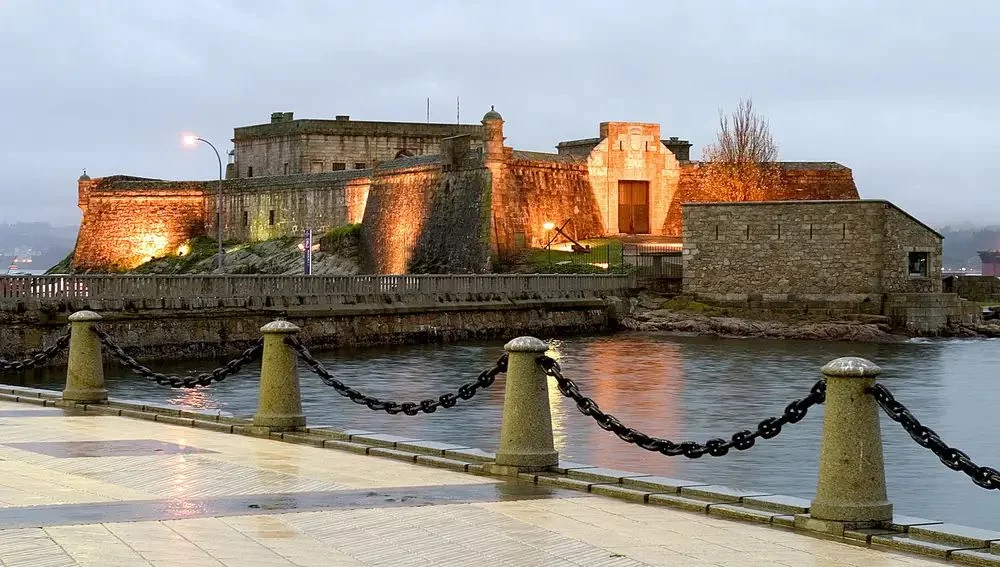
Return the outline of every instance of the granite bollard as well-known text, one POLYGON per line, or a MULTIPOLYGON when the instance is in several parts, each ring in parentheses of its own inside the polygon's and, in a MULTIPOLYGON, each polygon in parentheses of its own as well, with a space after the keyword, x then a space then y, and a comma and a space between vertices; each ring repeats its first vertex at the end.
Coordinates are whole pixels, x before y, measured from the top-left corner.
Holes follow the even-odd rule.
POLYGON ((94 325, 102 319, 100 315, 92 311, 83 310, 71 314, 68 319, 71 326, 66 381, 62 396, 63 401, 87 403, 104 402, 108 397, 108 392, 105 387, 101 344, 99 339, 93 331, 94 325))
POLYGON ((500 443, 496 453, 495 468, 497 473, 509 473, 539 471, 558 464, 558 453, 554 448, 552 424, 548 397, 547 376, 536 359, 548 350, 546 343, 534 337, 518 337, 504 345, 509 357, 505 391, 500 443))
POLYGON ((285 342, 286 338, 298 332, 300 328, 288 321, 278 320, 262 326, 261 331, 264 335, 258 409, 253 419, 253 426, 258 427, 266 427, 273 431, 286 431, 305 426, 307 420, 302 412, 296 352, 285 342))
POLYGON ((819 475, 816 495, 810 506, 810 515, 813 520, 844 523, 846 527, 869 527, 892 519, 892 505, 887 499, 882 446, 877 403, 868 390, 874 385, 881 368, 866 359, 854 357, 843 357, 830 362, 822 368, 827 384, 824 424, 820 452, 819 475))

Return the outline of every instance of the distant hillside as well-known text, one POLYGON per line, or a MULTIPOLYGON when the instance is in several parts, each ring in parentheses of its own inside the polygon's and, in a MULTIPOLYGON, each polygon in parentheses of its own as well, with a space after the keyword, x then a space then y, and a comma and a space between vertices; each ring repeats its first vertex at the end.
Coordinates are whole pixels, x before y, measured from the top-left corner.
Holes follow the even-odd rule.
POLYGON ((996 227, 970 228, 956 228, 946 227, 939 230, 945 238, 943 244, 944 268, 955 269, 964 267, 973 268, 979 268, 981 263, 976 251, 991 249, 1000 249, 1000 226, 996 227))
POLYGON ((59 262, 71 252, 74 246, 77 233, 77 226, 56 226, 40 222, 0 224, 0 275, 6 271, 7 266, 14 257, 32 257, 32 262, 21 267, 39 270, 44 270, 59 262))

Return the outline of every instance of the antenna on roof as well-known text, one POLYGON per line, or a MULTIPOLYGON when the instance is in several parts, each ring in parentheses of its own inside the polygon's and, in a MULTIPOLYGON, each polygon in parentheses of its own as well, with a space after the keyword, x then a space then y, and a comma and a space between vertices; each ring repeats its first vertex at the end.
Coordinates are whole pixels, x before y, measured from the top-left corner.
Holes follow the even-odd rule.
POLYGON ((430 97, 427 97, 426 102, 426 119, 427 123, 430 123, 430 97))
POLYGON ((456 95, 456 124, 460 124, 460 97, 456 95))

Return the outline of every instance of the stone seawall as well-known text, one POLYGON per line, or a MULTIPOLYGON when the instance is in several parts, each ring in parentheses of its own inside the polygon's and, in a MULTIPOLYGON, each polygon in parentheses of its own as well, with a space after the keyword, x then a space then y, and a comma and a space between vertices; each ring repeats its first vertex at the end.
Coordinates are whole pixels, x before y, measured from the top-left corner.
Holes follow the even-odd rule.
POLYGON ((951 289, 961 297, 968 300, 987 303, 1000 302, 1000 277, 994 276, 967 276, 963 275, 952 278, 951 289))
MULTIPOLYGON (((616 326, 617 320, 625 314, 628 304, 614 297, 582 292, 566 292, 542 297, 537 294, 526 294, 514 297, 507 294, 473 294, 399 298, 390 296, 363 298, 361 302, 320 303, 313 297, 276 305, 255 304, 251 301, 226 300, 223 307, 175 308, 161 300, 106 302, 99 311, 105 320, 102 325, 130 354, 141 360, 234 356, 260 337, 259 327, 278 318, 288 319, 302 328, 301 337, 311 348, 325 348, 439 342, 478 338, 503 339, 529 334, 546 338, 581 332, 600 332, 616 326)), ((11 358, 48 345, 64 332, 68 315, 74 310, 94 305, 77 305, 71 299, 43 304, 37 308, 15 312, 0 312, 0 357, 11 358)))

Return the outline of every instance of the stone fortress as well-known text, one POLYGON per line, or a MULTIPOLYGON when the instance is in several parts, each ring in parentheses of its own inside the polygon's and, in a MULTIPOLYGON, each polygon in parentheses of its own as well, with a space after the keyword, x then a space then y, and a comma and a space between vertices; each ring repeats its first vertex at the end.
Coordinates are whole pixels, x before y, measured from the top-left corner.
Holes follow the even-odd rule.
MULTIPOLYGON (((272 113, 270 123, 236 128, 222 192, 223 232, 227 241, 255 241, 300 234, 308 227, 319 233, 346 224, 361 222, 366 266, 372 273, 445 272, 487 272, 498 258, 523 248, 544 246, 546 222, 567 223, 566 231, 577 238, 635 234, 656 237, 681 237, 681 203, 710 200, 699 187, 699 163, 690 159, 690 142, 673 137, 663 139, 658 123, 601 122, 598 137, 559 142, 555 154, 517 150, 504 145, 504 119, 491 109, 478 125, 359 121, 343 115, 331 120, 295 119, 291 112, 272 113)), ((73 261, 74 270, 127 270, 153 258, 172 255, 192 237, 215 234, 217 180, 173 181, 117 175, 91 179, 85 175, 79 179, 79 205, 84 213, 73 261)), ((768 199, 778 201, 859 199, 850 168, 831 162, 782 162, 780 185, 768 199)))

